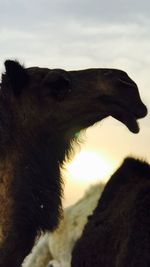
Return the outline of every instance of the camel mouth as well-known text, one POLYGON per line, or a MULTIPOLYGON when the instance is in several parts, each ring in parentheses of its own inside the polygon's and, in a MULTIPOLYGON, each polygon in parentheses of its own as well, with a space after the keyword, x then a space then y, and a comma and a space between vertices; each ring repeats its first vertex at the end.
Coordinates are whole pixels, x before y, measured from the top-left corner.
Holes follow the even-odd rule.
POLYGON ((140 119, 146 116, 147 114, 147 109, 145 105, 143 103, 139 97, 136 101, 134 101, 131 99, 128 100, 128 101, 125 99, 116 99, 115 97, 103 95, 104 96, 99 97, 99 101, 105 106, 107 111, 107 116, 105 113, 105 117, 110 116, 111 116, 121 122, 125 125, 126 125, 129 130, 133 133, 138 133, 140 129, 139 126, 138 119, 140 119))
POLYGON ((135 115, 131 113, 126 111, 127 112, 120 113, 113 115, 113 117, 121 122, 125 125, 126 125, 129 130, 133 133, 138 133, 140 130, 139 124, 137 120, 138 119, 135 115))
POLYGON ((138 119, 140 119, 146 116, 147 114, 147 110, 146 106, 142 103, 141 102, 141 107, 136 110, 133 107, 127 106, 122 103, 117 102, 116 105, 116 110, 112 116, 116 119, 123 123, 125 125, 126 125, 129 130, 133 133, 137 133, 140 131, 139 122, 138 124, 138 119))

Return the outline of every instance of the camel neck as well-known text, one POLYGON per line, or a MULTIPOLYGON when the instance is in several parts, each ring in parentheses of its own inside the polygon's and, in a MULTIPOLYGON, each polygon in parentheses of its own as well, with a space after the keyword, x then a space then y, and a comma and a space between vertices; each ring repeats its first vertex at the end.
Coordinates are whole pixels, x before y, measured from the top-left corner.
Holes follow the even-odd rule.
POLYGON ((57 226, 61 217, 62 213, 61 196, 62 198, 62 181, 59 166, 59 162, 52 154, 47 145, 47 151, 44 145, 40 143, 38 147, 35 143, 30 147, 23 146, 18 148, 2 161, 0 163, 0 210, 1 217, 0 222, 1 225, 0 230, 0 238, 4 241, 0 245, 1 256, 0 259, 0 267, 6 266, 7 267, 12 266, 19 267, 24 258, 30 251, 34 243, 36 235, 42 231, 53 231, 57 226), (7 232, 5 230, 5 224, 6 228, 7 232), (10 244, 8 248, 7 244, 10 244))

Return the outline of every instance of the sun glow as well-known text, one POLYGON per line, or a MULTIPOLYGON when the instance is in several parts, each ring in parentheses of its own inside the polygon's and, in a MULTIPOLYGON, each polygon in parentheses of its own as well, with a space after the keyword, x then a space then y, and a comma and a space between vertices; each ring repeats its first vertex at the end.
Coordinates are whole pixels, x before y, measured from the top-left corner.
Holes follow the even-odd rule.
POLYGON ((105 182, 108 178, 112 172, 114 166, 113 162, 98 152, 91 151, 89 150, 85 150, 77 154, 71 163, 67 164, 66 168, 69 176, 72 179, 82 184, 95 182, 100 181, 100 180, 105 182))

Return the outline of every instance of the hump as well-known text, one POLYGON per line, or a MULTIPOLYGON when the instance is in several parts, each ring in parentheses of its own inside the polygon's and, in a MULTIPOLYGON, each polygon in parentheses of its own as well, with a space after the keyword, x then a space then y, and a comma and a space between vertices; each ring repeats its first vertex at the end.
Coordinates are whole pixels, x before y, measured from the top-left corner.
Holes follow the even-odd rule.
POLYGON ((150 165, 145 162, 131 158, 127 158, 116 172, 112 176, 108 182, 104 190, 97 206, 93 214, 89 219, 82 236, 75 246, 72 257, 72 267, 78 266, 93 267, 126 267, 149 266, 150 260, 150 233, 149 229, 150 221, 150 165))

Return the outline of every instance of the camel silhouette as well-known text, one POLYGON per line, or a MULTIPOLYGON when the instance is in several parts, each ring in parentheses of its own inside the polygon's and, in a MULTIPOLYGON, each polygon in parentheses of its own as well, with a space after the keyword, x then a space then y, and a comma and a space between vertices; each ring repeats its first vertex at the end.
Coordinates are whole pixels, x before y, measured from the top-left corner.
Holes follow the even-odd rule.
POLYGON ((124 71, 112 69, 91 69, 79 71, 67 71, 59 69, 50 70, 52 69, 34 67, 26 68, 16 61, 7 60, 5 63, 5 72, 2 76, 2 80, 0 94, 0 204, 0 267, 19 267, 32 248, 39 232, 52 231, 57 227, 62 215, 61 199, 63 194, 63 182, 60 172, 60 167, 73 149, 72 144, 77 138, 76 133, 111 115, 126 125, 130 131, 137 133, 139 130, 137 119, 144 117, 147 112, 145 105, 141 101, 137 86, 128 76, 124 71))

